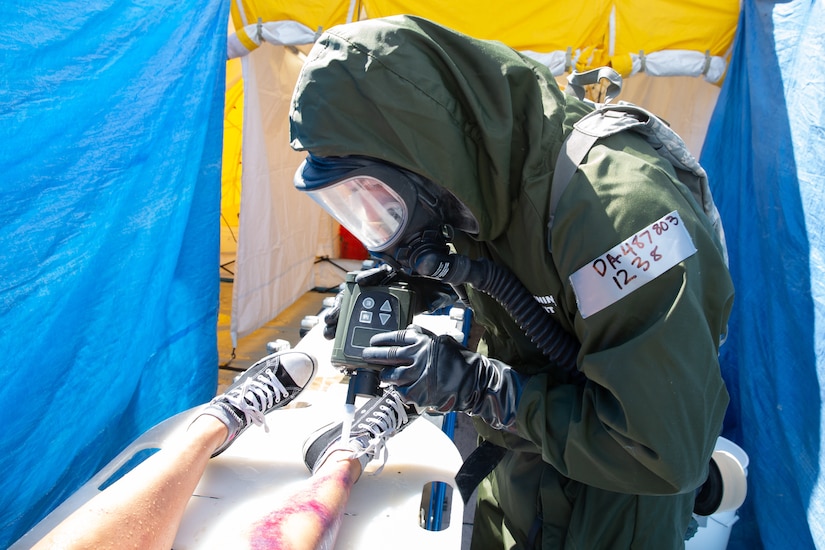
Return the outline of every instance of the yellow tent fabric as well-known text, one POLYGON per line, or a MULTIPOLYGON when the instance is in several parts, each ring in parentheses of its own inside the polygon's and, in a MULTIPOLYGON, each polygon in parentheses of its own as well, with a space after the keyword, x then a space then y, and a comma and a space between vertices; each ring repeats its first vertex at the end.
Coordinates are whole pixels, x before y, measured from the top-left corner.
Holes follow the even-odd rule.
POLYGON ((358 7, 357 2, 349 2, 321 0, 299 2, 255 0, 233 0, 230 9, 231 20, 237 31, 229 40, 229 57, 236 55, 244 55, 260 46, 264 42, 296 45, 309 43, 322 30, 353 19, 353 15, 358 7))
MULTIPOLYGON (((233 24, 239 29, 260 19, 264 22, 294 20, 316 31, 319 27, 326 28, 345 22, 350 5, 350 1, 332 0, 306 0, 299 2, 284 0, 234 0, 231 6, 231 16, 233 24)), ((355 3, 353 9, 358 8, 355 3)))
POLYGON ((608 21, 612 4, 609 0, 594 0, 586 2, 552 2, 536 0, 521 1, 517 6, 503 3, 499 0, 477 0, 473 2, 445 2, 438 0, 364 0, 364 7, 367 17, 374 18, 407 13, 412 13, 438 22, 456 30, 483 39, 498 40, 519 51, 549 52, 558 50, 594 48, 603 45, 608 29, 608 21))
POLYGON ((677 0, 597 0, 589 2, 547 2, 531 0, 503 9, 501 2, 492 1, 440 3, 436 0, 364 0, 364 8, 368 17, 378 17, 411 12, 431 19, 476 37, 500 40, 519 51, 543 54, 558 52, 566 55, 563 70, 553 70, 556 75, 574 68, 580 71, 607 65, 615 68, 624 76, 644 71, 656 75, 704 75, 710 82, 719 82, 723 76, 739 13, 739 0, 694 0, 688 3, 677 0))
POLYGON ((238 222, 240 213, 241 193, 241 149, 243 125, 243 104, 244 90, 240 60, 235 59, 227 61, 226 78, 226 91, 224 113, 224 134, 222 164, 221 229, 221 266, 224 266, 225 273, 232 274, 231 264, 234 260, 237 243, 238 222))
POLYGON ((231 11, 234 24, 239 29, 232 41, 240 46, 229 55, 244 55, 266 41, 277 43, 304 43, 311 36, 333 25, 357 19, 381 17, 405 13, 423 16, 465 33, 481 38, 499 40, 544 62, 558 75, 575 68, 580 71, 607 65, 613 66, 624 76, 642 72, 658 75, 702 75, 710 82, 720 82, 724 73, 740 10, 739 0, 694 0, 687 2, 676 0, 595 0, 588 2, 525 0, 516 7, 492 0, 462 1, 445 3, 437 0, 396 0, 320 1, 295 4, 257 0, 235 0, 231 11), (298 25, 306 33, 298 39, 287 23, 298 25))
POLYGON ((669 50, 681 50, 706 51, 715 56, 726 56, 732 44, 739 14, 739 0, 693 0, 689 2, 682 0, 624 0, 615 3, 615 25, 616 31, 614 55, 636 54, 640 51, 651 52, 669 50))

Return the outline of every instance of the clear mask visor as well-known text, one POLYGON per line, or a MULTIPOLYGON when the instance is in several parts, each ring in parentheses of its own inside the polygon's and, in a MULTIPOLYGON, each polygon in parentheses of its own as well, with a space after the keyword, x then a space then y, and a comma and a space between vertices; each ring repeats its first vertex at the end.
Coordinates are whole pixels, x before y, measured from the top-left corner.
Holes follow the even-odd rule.
POLYGON ((345 179, 327 187, 306 192, 308 195, 320 205, 359 240, 368 250, 381 251, 393 245, 401 234, 408 221, 408 212, 406 204, 396 192, 377 178, 367 175, 360 175, 345 179))

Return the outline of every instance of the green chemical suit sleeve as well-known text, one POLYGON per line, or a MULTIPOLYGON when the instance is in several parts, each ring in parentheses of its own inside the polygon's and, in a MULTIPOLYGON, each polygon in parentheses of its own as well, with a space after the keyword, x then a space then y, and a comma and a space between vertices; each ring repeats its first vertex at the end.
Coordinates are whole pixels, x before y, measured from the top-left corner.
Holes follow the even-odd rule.
POLYGON ((560 201, 551 241, 554 260, 564 287, 559 300, 582 345, 577 361, 588 380, 584 386, 557 384, 548 374, 533 375, 523 391, 516 424, 519 434, 540 448, 543 460, 571 479, 606 490, 625 493, 665 495, 692 491, 705 480, 709 458, 718 437, 728 399, 718 366, 718 349, 733 299, 732 284, 718 244, 706 219, 667 163, 661 160, 637 136, 617 135, 593 148, 560 201), (576 310, 576 294, 569 280, 571 274, 671 211, 677 211, 697 252, 607 307, 585 318, 576 310))

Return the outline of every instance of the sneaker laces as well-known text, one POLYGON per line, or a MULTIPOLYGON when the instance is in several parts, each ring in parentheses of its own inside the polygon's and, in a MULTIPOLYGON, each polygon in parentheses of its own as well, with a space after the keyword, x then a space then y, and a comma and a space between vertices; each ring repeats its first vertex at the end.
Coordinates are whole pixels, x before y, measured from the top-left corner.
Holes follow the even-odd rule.
POLYGON ((226 394, 225 398, 228 403, 244 414, 246 423, 252 423, 259 426, 263 426, 266 432, 269 431, 264 412, 270 409, 273 405, 289 395, 282 383, 278 380, 273 369, 269 366, 253 378, 249 378, 239 387, 226 394))
POLYGON ((408 421, 407 411, 395 397, 387 404, 383 403, 379 406, 380 412, 376 411, 357 425, 371 434, 367 444, 353 454, 353 458, 358 458, 363 455, 368 454, 374 457, 380 456, 382 461, 381 465, 372 475, 376 475, 382 471, 388 459, 388 451, 385 443, 396 431, 408 421))

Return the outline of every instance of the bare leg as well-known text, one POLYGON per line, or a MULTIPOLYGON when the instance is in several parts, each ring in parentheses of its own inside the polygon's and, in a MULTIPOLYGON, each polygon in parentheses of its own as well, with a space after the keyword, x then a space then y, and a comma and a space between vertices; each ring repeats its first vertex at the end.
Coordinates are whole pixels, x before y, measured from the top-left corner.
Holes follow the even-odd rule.
MULTIPOLYGON (((172 545, 188 502, 202 476, 211 454, 226 438, 226 426, 214 417, 203 415, 194 421, 180 442, 154 454, 70 516, 38 543, 34 548, 100 549, 125 548, 168 550, 172 545)), ((253 547, 277 550, 299 550, 331 547, 337 533, 351 488, 360 476, 362 467, 358 459, 347 459, 349 451, 342 451, 337 461, 334 453, 301 490, 252 527, 251 542, 253 547)))
MULTIPOLYGON (((181 439, 160 450, 92 499, 62 522, 33 548, 40 550, 50 548, 79 549, 127 548, 168 550, 172 545, 187 505, 205 470, 209 459, 226 447, 228 430, 226 423, 210 413, 198 415, 181 439)), ((350 449, 331 448, 317 460, 321 465, 313 468, 314 473, 301 488, 277 508, 253 525, 250 530, 250 546, 255 549, 286 550, 310 550, 333 547, 352 487, 361 475, 364 466, 375 454, 375 443, 397 431, 409 421, 401 408, 391 413, 392 404, 398 405, 397 397, 388 395, 371 401, 362 410, 361 418, 394 418, 392 423, 373 422, 380 433, 365 432, 351 441, 350 449), (356 447, 363 450, 359 458, 352 458, 356 447)), ((339 434, 340 427, 332 427, 333 434, 339 434)))
POLYGON ((288 404, 310 383, 316 372, 317 362, 311 355, 295 350, 288 350, 264 357, 239 376, 226 392, 215 397, 192 423, 182 437, 166 446, 89 501, 50 532, 34 548, 101 549, 114 548, 165 549, 171 548, 187 505, 205 470, 210 458, 221 453, 250 425, 265 425, 265 414, 288 404))
POLYGON ((360 476, 363 464, 357 459, 350 459, 351 451, 335 451, 298 492, 290 495, 288 500, 253 525, 250 534, 250 548, 273 550, 311 550, 332 548, 340 526, 351 489, 360 476))
POLYGON ((204 471, 211 454, 227 437, 227 427, 213 416, 202 415, 193 422, 181 440, 151 456, 67 518, 36 545, 35 549, 60 548, 92 548, 96 549, 119 548, 154 549, 170 550, 186 506, 204 471))

